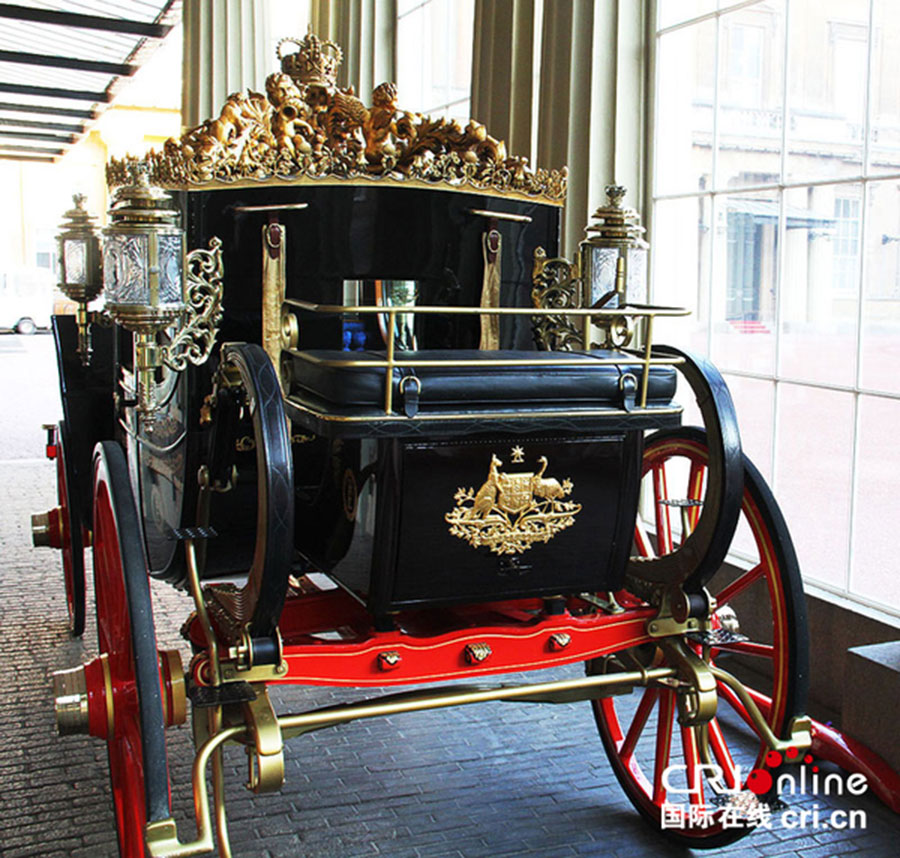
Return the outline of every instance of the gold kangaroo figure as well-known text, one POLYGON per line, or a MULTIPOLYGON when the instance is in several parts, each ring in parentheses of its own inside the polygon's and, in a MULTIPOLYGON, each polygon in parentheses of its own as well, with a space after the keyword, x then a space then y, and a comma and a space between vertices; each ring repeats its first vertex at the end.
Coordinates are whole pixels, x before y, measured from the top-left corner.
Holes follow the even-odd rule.
POLYGON ((498 468, 502 465, 502 461, 494 454, 491 461, 488 478, 478 491, 474 499, 473 505, 467 517, 472 518, 478 517, 483 518, 489 513, 494 506, 497 494, 498 468))

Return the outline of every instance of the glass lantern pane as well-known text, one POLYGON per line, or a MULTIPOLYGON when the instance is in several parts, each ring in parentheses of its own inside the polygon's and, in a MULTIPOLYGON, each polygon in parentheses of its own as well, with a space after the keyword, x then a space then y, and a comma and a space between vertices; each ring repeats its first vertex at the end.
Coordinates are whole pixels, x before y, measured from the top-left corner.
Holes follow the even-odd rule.
POLYGON ((617 261, 619 257, 619 251, 615 248, 591 247, 589 251, 590 255, 590 303, 593 304, 611 291, 615 290, 616 280, 617 261))
POLYGON ((66 283, 73 285, 84 285, 86 281, 86 264, 87 244, 84 239, 65 239, 63 243, 63 256, 65 279, 66 283))
POLYGON ((146 306, 150 304, 148 269, 148 237, 145 233, 137 235, 107 235, 104 242, 104 285, 107 301, 114 304, 127 305, 142 305, 146 306))
POLYGON ((644 304, 648 302, 647 250, 643 248, 629 248, 627 257, 626 302, 630 304, 644 304))
POLYGON ((177 234, 159 236, 159 266, 160 270, 159 291, 159 304, 181 304, 183 300, 182 285, 182 236, 177 234))

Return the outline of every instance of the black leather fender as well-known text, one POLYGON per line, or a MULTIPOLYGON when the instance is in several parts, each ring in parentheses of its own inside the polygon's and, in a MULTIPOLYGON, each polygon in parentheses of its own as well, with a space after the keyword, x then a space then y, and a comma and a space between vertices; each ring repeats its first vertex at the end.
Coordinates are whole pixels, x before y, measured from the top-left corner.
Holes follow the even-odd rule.
POLYGON ((656 357, 681 357, 685 362, 678 367, 692 388, 703 418, 709 452, 706 493, 699 521, 687 540, 672 553, 656 558, 631 558, 626 574, 648 582, 682 586, 686 592, 698 592, 720 567, 730 547, 740 514, 744 484, 744 463, 735 409, 729 390, 720 372, 706 359, 671 346, 655 346, 652 353, 656 357))
POLYGON ((239 372, 251 413, 255 436, 258 480, 257 525, 254 556, 247 582, 232 610, 243 624, 249 622, 251 637, 267 637, 274 633, 284 604, 294 551, 294 483, 291 445, 279 381, 269 357, 258 344, 228 343, 222 346, 222 365, 235 367, 239 372))

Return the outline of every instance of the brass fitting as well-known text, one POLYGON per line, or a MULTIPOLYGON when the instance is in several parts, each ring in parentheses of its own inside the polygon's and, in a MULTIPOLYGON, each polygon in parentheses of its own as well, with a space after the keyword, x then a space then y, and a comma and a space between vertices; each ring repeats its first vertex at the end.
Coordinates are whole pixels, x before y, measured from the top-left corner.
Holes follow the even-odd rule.
POLYGON ((44 547, 61 548, 63 543, 63 519, 60 508, 56 507, 46 512, 32 514, 31 520, 32 542, 35 547, 44 547))
POLYGON ((52 673, 54 697, 54 708, 57 730, 60 735, 89 734, 89 717, 87 685, 84 664, 71 669, 52 673))

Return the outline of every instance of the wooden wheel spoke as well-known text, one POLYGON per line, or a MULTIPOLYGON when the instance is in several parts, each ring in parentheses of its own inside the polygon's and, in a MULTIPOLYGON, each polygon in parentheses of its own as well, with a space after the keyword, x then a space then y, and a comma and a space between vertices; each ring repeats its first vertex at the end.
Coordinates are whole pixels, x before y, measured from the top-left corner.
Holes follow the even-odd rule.
POLYGON ((721 652, 738 653, 770 659, 775 659, 775 648, 773 645, 760 643, 751 641, 740 641, 716 646, 716 649, 721 652))
POLYGON ((765 568, 761 562, 724 587, 715 597, 716 601, 719 606, 726 604, 745 590, 763 575, 765 568))
MULTIPOLYGON (((702 501, 704 481, 706 470, 705 465, 692 460, 688 483, 687 499, 694 501, 702 501)), ((685 519, 685 532, 683 538, 683 542, 698 524, 701 506, 692 506, 687 508, 685 519)))
POLYGON ((655 507, 657 542, 659 554, 664 555, 672 552, 673 548, 672 532, 669 506, 662 502, 669 499, 667 485, 665 469, 663 465, 657 465, 652 468, 655 507))
POLYGON ((656 554, 652 546, 651 538, 647 532, 646 526, 639 515, 636 521, 634 539, 637 550, 638 556, 646 558, 655 558, 656 554))
POLYGON ((636 745, 645 727, 650 714, 659 697, 659 689, 654 687, 647 687, 644 692, 636 710, 627 734, 620 750, 620 755, 624 761, 633 755, 636 745))
POLYGON ((666 790, 663 784, 663 774, 669 764, 675 703, 674 692, 669 689, 663 689, 660 694, 660 702, 657 726, 655 764, 653 786, 653 800, 655 804, 660 805, 666 801, 666 790))

